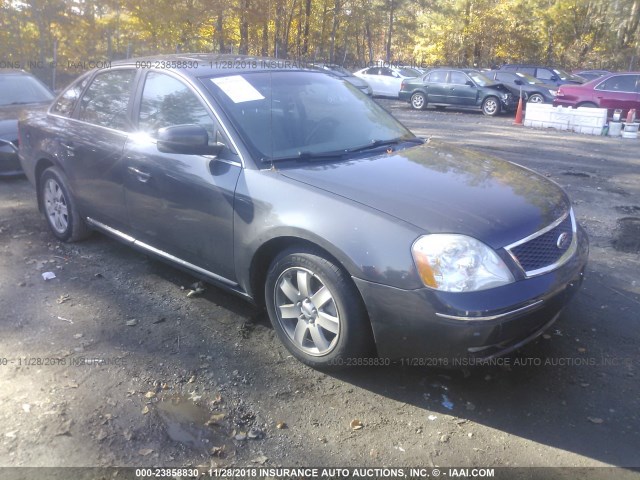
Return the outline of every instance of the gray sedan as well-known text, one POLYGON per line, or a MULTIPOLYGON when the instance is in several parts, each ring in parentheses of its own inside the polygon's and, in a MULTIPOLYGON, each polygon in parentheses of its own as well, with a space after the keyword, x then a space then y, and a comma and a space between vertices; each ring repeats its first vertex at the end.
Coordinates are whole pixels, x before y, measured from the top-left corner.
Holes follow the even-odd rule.
POLYGON ((581 283, 588 250, 587 236, 576 221, 568 197, 556 184, 529 170, 497 159, 417 138, 382 108, 347 81, 316 71, 301 69, 277 60, 246 57, 186 55, 122 61, 107 69, 90 71, 61 93, 47 112, 35 112, 20 123, 20 159, 53 235, 63 242, 81 240, 95 229, 265 307, 278 337, 295 357, 314 368, 383 363, 398 359, 411 363, 446 366, 460 359, 478 361, 507 353, 532 340, 558 320, 563 307, 581 283))

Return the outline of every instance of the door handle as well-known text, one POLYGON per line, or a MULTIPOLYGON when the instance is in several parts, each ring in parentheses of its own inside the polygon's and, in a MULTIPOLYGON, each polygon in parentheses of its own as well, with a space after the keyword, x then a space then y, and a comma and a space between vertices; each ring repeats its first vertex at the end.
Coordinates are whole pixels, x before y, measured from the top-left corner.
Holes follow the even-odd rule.
POLYGON ((132 174, 136 176, 139 181, 143 183, 147 183, 151 177, 151 174, 142 171, 134 167, 130 166, 129 168, 128 166, 128 171, 132 174))

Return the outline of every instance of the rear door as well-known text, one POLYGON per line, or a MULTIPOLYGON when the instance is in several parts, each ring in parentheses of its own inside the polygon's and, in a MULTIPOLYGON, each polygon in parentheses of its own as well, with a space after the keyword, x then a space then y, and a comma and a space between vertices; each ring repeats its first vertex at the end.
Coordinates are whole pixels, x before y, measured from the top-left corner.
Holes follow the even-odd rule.
POLYGON ((428 103, 443 104, 447 104, 448 102, 447 96, 448 92, 447 87, 448 89, 447 81, 448 71, 444 70, 437 70, 439 71, 434 71, 428 74, 425 81, 425 85, 427 90, 428 99, 428 103))
POLYGON ((123 185, 125 168, 122 157, 123 148, 131 128, 130 115, 131 99, 137 73, 134 68, 115 68, 96 74, 78 102, 67 132, 62 132, 60 141, 65 156, 66 172, 71 182, 74 193, 82 211, 85 215, 115 228, 126 228, 127 222, 123 185))
POLYGON ((146 77, 134 109, 137 120, 137 131, 127 142, 124 154, 126 166, 126 202, 134 237, 146 244, 230 280, 235 278, 233 263, 233 212, 235 187, 242 169, 240 160, 217 120, 198 92, 182 78, 168 72, 149 71, 146 77), (158 152, 156 141, 158 129, 169 126, 186 124, 199 124, 208 132, 210 144, 223 143, 228 146, 216 157, 158 152))

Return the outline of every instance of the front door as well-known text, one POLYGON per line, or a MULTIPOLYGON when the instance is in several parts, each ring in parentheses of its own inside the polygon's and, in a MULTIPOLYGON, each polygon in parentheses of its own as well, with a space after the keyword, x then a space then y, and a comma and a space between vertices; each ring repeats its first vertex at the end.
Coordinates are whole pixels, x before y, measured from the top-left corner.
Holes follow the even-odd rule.
POLYGON ((450 74, 447 87, 447 103, 457 106, 475 106, 478 93, 478 89, 468 76, 461 72, 452 71, 450 74), (470 82, 474 85, 470 85, 466 82, 470 82))
POLYGON ((180 79, 170 74, 152 71, 147 74, 139 100, 137 133, 128 139, 124 152, 127 168, 126 181, 126 199, 133 236, 148 245, 230 280, 236 279, 233 264, 233 219, 235 187, 242 169, 238 155, 232 150, 231 145, 198 93, 180 79), (217 157, 197 155, 172 154, 159 152, 156 145, 157 130, 170 125, 197 124, 207 129, 210 143, 223 143, 228 146, 217 157))

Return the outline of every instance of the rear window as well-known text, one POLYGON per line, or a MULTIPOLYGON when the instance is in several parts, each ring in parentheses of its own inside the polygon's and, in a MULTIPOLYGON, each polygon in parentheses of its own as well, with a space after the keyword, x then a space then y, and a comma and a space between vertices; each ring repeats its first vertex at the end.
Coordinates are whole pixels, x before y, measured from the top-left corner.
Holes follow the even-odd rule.
POLYGON ((0 106, 24 104, 44 102, 52 100, 53 96, 51 92, 35 78, 26 74, 0 74, 0 106))

